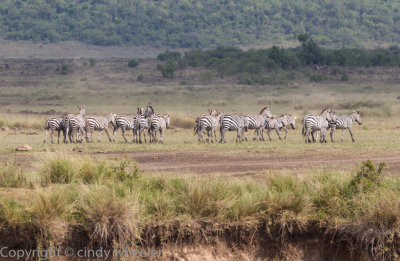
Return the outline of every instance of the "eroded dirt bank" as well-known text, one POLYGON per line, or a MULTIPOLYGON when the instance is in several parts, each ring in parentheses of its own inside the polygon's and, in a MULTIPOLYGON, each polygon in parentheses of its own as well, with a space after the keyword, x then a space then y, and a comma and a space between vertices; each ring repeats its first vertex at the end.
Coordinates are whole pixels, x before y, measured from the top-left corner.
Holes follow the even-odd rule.
MULTIPOLYGON (((391 235, 391 241, 385 241, 385 245, 380 245, 379 239, 380 235, 372 233, 366 238, 362 238, 360 234, 354 233, 358 229, 332 229, 322 228, 317 224, 305 224, 301 226, 287 223, 274 226, 247 224, 214 224, 210 222, 192 222, 186 223, 177 221, 169 224, 153 224, 145 226, 141 232, 140 239, 136 241, 135 249, 154 249, 162 251, 162 257, 149 258, 145 260, 264 260, 325 260, 329 261, 344 260, 395 260, 399 253, 400 240, 398 235, 391 235)), ((0 245, 9 247, 11 249, 37 249, 37 231, 24 231, 19 229, 2 227, 0 245)), ((72 248, 75 252, 80 249, 109 249, 115 239, 105 242, 100 245, 92 242, 79 227, 72 227, 70 233, 60 244, 60 249, 72 248)), ((83 260, 80 258, 62 256, 51 260, 83 260)), ((89 258, 84 258, 88 260, 96 260, 89 258)), ((133 260, 143 260, 136 258, 133 260)))

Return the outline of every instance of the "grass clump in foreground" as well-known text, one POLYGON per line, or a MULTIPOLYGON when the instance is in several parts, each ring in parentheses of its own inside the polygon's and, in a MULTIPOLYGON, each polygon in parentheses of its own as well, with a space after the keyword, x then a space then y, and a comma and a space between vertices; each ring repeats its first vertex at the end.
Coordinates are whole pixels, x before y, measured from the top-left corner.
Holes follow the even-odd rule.
POLYGON ((246 223, 257 227, 264 223, 266 236, 285 241, 293 234, 299 231, 306 231, 313 224, 319 224, 320 228, 333 232, 335 239, 366 250, 375 257, 392 256, 394 247, 393 237, 400 227, 400 182, 399 178, 382 176, 383 163, 377 168, 369 161, 362 163, 356 173, 321 172, 300 176, 285 174, 267 176, 264 183, 252 180, 186 177, 145 175, 128 161, 96 161, 89 157, 77 158, 61 154, 53 156, 44 162, 39 175, 43 177, 26 194, 28 200, 24 201, 22 196, 17 196, 18 200, 9 196, 0 196, 0 224, 4 227, 24 228, 35 234, 36 243, 44 247, 60 244, 67 239, 75 230, 84 231, 90 245, 113 247, 117 245, 131 245, 140 241, 145 227, 152 223, 188 222, 206 221, 213 224, 246 223))

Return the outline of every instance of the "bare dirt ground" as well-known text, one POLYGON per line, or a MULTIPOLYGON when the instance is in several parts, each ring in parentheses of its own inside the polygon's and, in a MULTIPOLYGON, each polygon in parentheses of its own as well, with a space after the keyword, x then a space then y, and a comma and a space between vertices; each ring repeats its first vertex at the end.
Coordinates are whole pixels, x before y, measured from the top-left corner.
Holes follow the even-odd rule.
MULTIPOLYGON (((89 155, 101 158, 108 159, 124 158, 128 160, 137 162, 139 169, 149 172, 172 173, 193 173, 197 174, 220 173, 239 173, 250 174, 262 171, 295 171, 301 173, 310 170, 339 170, 350 171, 355 169, 360 162, 370 159, 376 163, 383 162, 387 164, 385 169, 387 173, 396 174, 400 172, 400 154, 382 155, 368 155, 362 156, 355 154, 353 156, 345 155, 333 155, 329 153, 314 153, 311 150, 300 155, 294 155, 287 156, 274 153, 262 154, 263 153, 245 152, 232 154, 232 151, 210 150, 172 150, 170 151, 146 151, 124 152, 110 152, 103 154, 96 153, 89 155)), ((0 154, 0 161, 5 161, 12 159, 32 170, 32 163, 36 161, 34 155, 30 154, 0 154)))
POLYGON ((362 161, 370 159, 376 162, 387 162, 387 169, 391 172, 398 172, 400 169, 400 155, 362 156, 354 155, 354 157, 342 156, 333 156, 329 154, 308 154, 295 156, 265 155, 260 154, 254 155, 232 155, 220 151, 206 150, 194 150, 192 151, 162 151, 132 152, 124 153, 116 152, 105 154, 109 157, 125 157, 136 161, 140 169, 153 172, 172 172, 195 173, 213 173, 217 172, 226 173, 234 173, 253 172, 267 170, 294 170, 317 169, 334 169, 345 170, 352 169, 362 161))

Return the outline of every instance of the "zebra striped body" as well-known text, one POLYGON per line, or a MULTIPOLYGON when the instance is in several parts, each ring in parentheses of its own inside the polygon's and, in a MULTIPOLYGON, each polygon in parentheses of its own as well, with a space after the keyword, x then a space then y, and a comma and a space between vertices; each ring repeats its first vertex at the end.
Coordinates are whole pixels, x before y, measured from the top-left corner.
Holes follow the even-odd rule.
POLYGON ((221 118, 223 114, 222 113, 218 113, 214 114, 215 113, 210 112, 210 115, 202 115, 197 118, 195 122, 194 132, 198 134, 198 141, 204 141, 203 138, 203 132, 207 130, 207 142, 209 142, 210 141, 210 137, 211 135, 211 142, 213 142, 212 134, 214 133, 215 140, 217 143, 216 130, 219 124, 220 118, 221 118))
POLYGON ((295 121, 297 118, 297 117, 289 115, 283 115, 286 117, 286 121, 282 121, 281 124, 282 122, 282 127, 279 128, 280 133, 282 129, 285 130, 285 135, 284 139, 286 139, 288 131, 287 130, 287 126, 291 126, 292 129, 295 129, 295 121))
POLYGON ((267 131, 268 137, 270 141, 272 140, 270 134, 272 130, 275 130, 280 140, 282 139, 280 133, 280 129, 283 128, 284 124, 287 123, 286 117, 280 116, 278 117, 274 117, 266 119, 264 123, 265 129, 269 130, 267 131))
POLYGON ((317 131, 321 131, 321 135, 320 140, 321 143, 324 142, 326 143, 326 132, 330 121, 335 120, 332 118, 336 115, 330 113, 330 109, 324 109, 319 116, 313 115, 306 115, 303 119, 303 128, 302 133, 305 137, 305 142, 311 143, 309 136, 311 134, 313 141, 314 142, 315 142, 314 133, 317 131))
MULTIPOLYGON (((141 136, 143 133, 144 140, 147 144, 146 136, 145 132, 147 131, 145 130, 149 128, 148 119, 143 115, 137 115, 135 121, 136 119, 137 125, 137 129, 139 132, 139 139, 136 138, 136 142, 142 143, 141 136)), ((137 131, 136 132, 137 134, 137 131)))
POLYGON ((63 118, 59 118, 53 117, 48 119, 47 119, 45 123, 45 134, 44 143, 46 143, 46 138, 48 134, 49 129, 50 131, 51 143, 53 143, 53 136, 55 131, 59 132, 58 133, 58 144, 59 142, 60 136, 60 132, 62 131, 64 132, 63 122, 63 118))
MULTIPOLYGON (((113 134, 113 140, 115 143, 115 135, 118 129, 121 128, 123 137, 125 141, 126 143, 127 141, 127 140, 125 136, 125 131, 128 130, 132 130, 133 136, 134 138, 138 127, 136 116, 119 115, 115 118, 115 122, 113 134)), ((133 142, 135 141, 134 139, 133 142)))
POLYGON ((170 117, 168 114, 161 116, 154 115, 149 118, 149 127, 148 131, 149 135, 149 143, 158 141, 157 136, 157 132, 160 132, 160 137, 159 142, 163 144, 163 136, 166 129, 169 128, 170 122, 170 117))
POLYGON ((236 142, 240 141, 244 139, 247 140, 247 139, 244 134, 244 131, 247 131, 249 124, 246 117, 245 116, 231 115, 223 115, 220 120, 220 136, 221 134, 220 143, 224 142, 225 144, 226 142, 225 137, 225 133, 228 131, 235 131, 236 129, 237 133, 236 142))
POLYGON ((265 122, 268 118, 272 117, 272 115, 269 107, 265 107, 261 110, 259 115, 245 115, 246 118, 249 124, 248 129, 254 129, 254 135, 253 140, 256 140, 258 135, 260 140, 264 140, 263 133, 264 128, 265 126, 265 122))
POLYGON ((86 118, 85 126, 86 134, 86 140, 89 142, 93 141, 92 140, 92 135, 94 130, 98 130, 99 131, 98 138, 98 142, 100 142, 100 136, 103 129, 106 133, 108 137, 110 142, 112 142, 112 140, 110 136, 108 130, 108 126, 110 122, 114 128, 115 124, 115 119, 116 115, 112 113, 111 113, 104 116, 91 116, 86 118))
POLYGON ((84 120, 85 112, 85 106, 78 106, 80 113, 79 115, 73 114, 67 114, 63 116, 63 125, 65 129, 64 136, 64 143, 68 143, 66 135, 70 136, 69 137, 70 142, 74 142, 73 137, 73 133, 75 130, 76 134, 76 142, 81 142, 82 140, 83 135, 85 132, 84 127, 85 129, 85 118, 84 120))
POLYGON ((331 128, 330 137, 331 135, 331 141, 334 142, 333 138, 333 134, 336 128, 337 129, 341 129, 342 131, 341 141, 343 141, 345 129, 346 130, 347 128, 351 136, 353 142, 355 142, 352 131, 352 126, 354 121, 356 121, 360 126, 362 123, 359 111, 355 111, 348 115, 340 116, 336 116, 336 122, 330 123, 328 128, 331 128))

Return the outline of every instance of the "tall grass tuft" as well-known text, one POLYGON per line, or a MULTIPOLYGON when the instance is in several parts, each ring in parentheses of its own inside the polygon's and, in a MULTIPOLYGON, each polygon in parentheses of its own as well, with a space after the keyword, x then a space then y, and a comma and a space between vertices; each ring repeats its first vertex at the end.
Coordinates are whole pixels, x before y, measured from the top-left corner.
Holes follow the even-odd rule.
POLYGON ((115 245, 130 245, 138 235, 138 229, 139 207, 138 200, 132 194, 127 194, 123 197, 119 196, 114 189, 109 186, 95 185, 86 188, 82 197, 78 203, 78 214, 81 220, 82 224, 90 239, 91 244, 111 247, 115 245))
POLYGON ((44 162, 42 166, 41 173, 43 174, 42 179, 42 185, 48 185, 51 183, 55 183, 66 184, 72 181, 75 174, 75 167, 76 159, 72 157, 65 154, 58 154, 47 158, 44 162))
POLYGON ((0 163, 0 187, 13 187, 11 188, 23 187, 27 185, 27 180, 25 176, 22 172, 21 168, 17 167, 14 163, 10 162, 11 163, 0 163))

